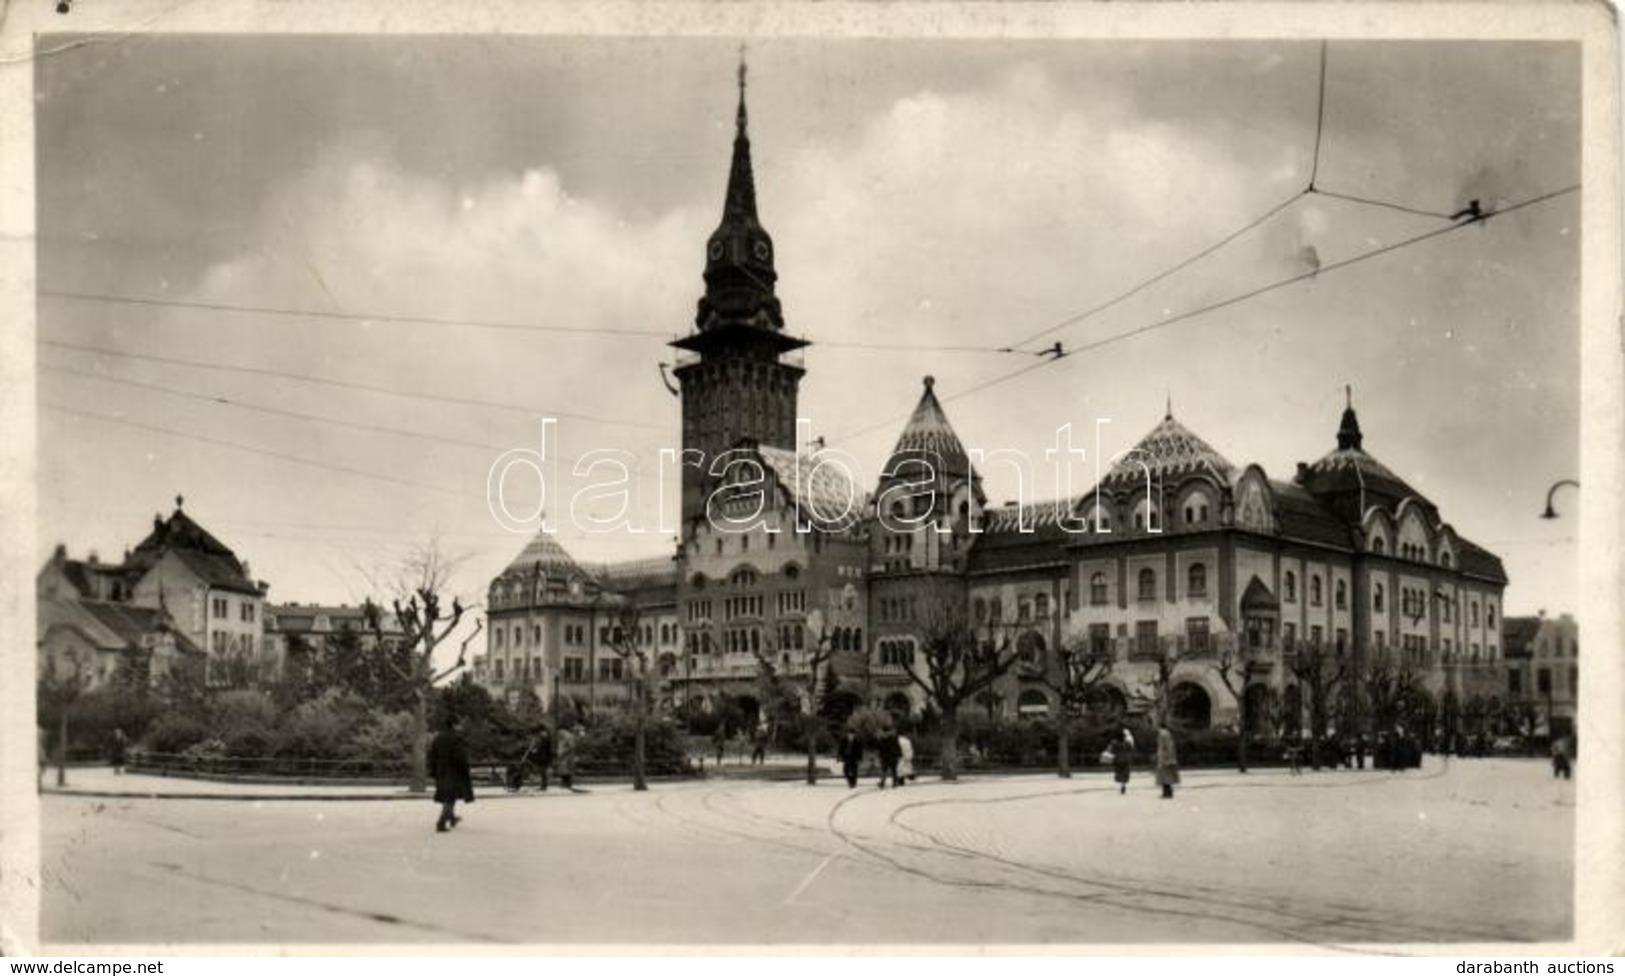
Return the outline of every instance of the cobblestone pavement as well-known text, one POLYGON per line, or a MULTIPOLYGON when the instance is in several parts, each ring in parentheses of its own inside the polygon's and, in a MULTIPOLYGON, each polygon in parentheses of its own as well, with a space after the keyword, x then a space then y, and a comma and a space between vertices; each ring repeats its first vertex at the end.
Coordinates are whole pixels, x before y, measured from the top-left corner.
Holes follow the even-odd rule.
POLYGON ((1338 771, 1309 774, 1194 772, 1173 801, 1160 800, 1148 777, 1138 776, 1125 797, 1097 773, 1066 780, 1039 775, 916 783, 900 790, 733 780, 659 785, 642 794, 617 785, 474 804, 456 831, 437 836, 429 802, 155 799, 53 795, 43 797, 41 937, 49 944, 322 943, 720 944, 757 945, 1274 943, 1290 946, 1559 940, 1572 929, 1573 783, 1552 781, 1544 763, 1515 760, 1460 760, 1402 774, 1338 771))

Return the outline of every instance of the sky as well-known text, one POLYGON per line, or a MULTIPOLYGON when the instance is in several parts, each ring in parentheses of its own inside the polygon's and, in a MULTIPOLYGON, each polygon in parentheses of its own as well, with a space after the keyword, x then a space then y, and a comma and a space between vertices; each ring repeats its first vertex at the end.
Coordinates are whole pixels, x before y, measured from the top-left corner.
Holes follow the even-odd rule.
MULTIPOLYGON (((1341 268, 1336 263, 1440 229, 1471 199, 1502 209, 1579 183, 1579 48, 1555 43, 1333 41, 1326 46, 1323 112, 1319 42, 751 40, 748 113, 761 220, 773 237, 787 328, 808 339, 799 413, 872 482, 928 376, 967 446, 1042 454, 1068 422, 1089 454, 1073 490, 1093 480, 1096 426, 1104 456, 1130 448, 1167 410, 1238 466, 1255 462, 1279 480, 1331 450, 1349 386, 1369 451, 1433 501, 1456 531, 1503 556, 1508 614, 1577 609, 1576 519, 1539 520, 1548 486, 1579 471, 1579 193, 1569 193, 1341 268), (1279 208, 1226 246, 1094 315, 1071 321, 1279 208), (998 350, 1039 334, 1078 352, 1056 362, 998 350), (1185 314, 1316 269, 1321 273, 1196 316, 1185 314)), ((577 559, 594 561, 669 554, 676 491, 656 497, 656 452, 677 446, 679 407, 660 381, 668 341, 692 329, 707 236, 720 218, 737 98, 738 39, 146 36, 72 50, 37 63, 40 562, 55 544, 116 559, 183 495, 187 511, 246 558, 275 601, 359 602, 428 539, 463 559, 453 588, 472 602, 529 538, 500 526, 487 505, 487 472, 504 449, 539 447, 543 418, 556 417, 554 453, 618 448, 644 459, 633 533, 557 532, 577 559)), ((1012 473, 996 464, 982 470, 992 502, 1017 497, 1012 473)), ((545 503, 560 522, 574 482, 558 476, 545 503)), ((509 484, 514 511, 541 500, 524 484, 509 484)), ((1043 466, 1032 498, 1057 494, 1043 466)))

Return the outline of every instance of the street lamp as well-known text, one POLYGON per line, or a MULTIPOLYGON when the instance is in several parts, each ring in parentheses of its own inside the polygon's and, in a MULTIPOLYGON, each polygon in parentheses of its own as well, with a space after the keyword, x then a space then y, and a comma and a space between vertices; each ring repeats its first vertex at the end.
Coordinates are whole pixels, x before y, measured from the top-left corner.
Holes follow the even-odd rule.
POLYGON ((1579 484, 1576 480, 1565 479, 1557 482, 1549 489, 1546 508, 1540 517, 1547 520, 1559 518, 1559 514, 1555 509, 1553 504, 1555 495, 1560 488, 1566 486, 1572 486, 1578 490, 1579 484))

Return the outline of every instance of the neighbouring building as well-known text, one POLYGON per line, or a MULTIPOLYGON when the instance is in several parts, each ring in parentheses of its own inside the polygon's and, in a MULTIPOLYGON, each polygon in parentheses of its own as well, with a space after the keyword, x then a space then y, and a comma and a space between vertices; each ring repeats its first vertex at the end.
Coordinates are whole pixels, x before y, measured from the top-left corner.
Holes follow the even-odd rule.
POLYGON ((1573 616, 1566 613, 1551 618, 1543 612, 1537 616, 1507 618, 1505 623, 1507 665, 1505 673, 1504 701, 1518 703, 1535 719, 1533 730, 1546 735, 1574 735, 1579 695, 1578 626, 1573 616))
MULTIPOLYGON (((263 640, 261 660, 266 676, 281 674, 290 666, 298 667, 302 662, 326 651, 331 641, 338 635, 354 634, 359 648, 368 648, 379 639, 362 606, 287 603, 275 605, 267 604, 263 611, 263 640)), ((386 643, 403 641, 404 634, 394 614, 385 608, 378 616, 376 624, 386 643)))
POLYGON ((38 577, 41 646, 49 653, 85 640, 108 648, 111 637, 152 649, 152 670, 157 673, 172 665, 178 654, 202 654, 209 681, 225 682, 232 668, 255 674, 262 665, 262 610, 268 584, 251 579, 248 565, 186 514, 180 497, 170 517, 155 516, 152 531, 117 563, 104 563, 93 554, 85 560, 68 559, 65 547, 59 546, 38 577), (90 617, 101 623, 101 628, 86 626, 90 617))
POLYGON ((642 569, 582 568, 552 539, 539 535, 491 585, 488 641, 476 672, 491 687, 530 687, 547 703, 550 682, 605 703, 624 693, 603 653, 621 605, 645 606, 675 699, 706 701, 721 693, 751 695, 763 658, 790 676, 805 675, 814 651, 829 650, 838 679, 884 707, 917 712, 927 704, 919 682, 926 622, 943 606, 959 605, 986 644, 1015 647, 1022 661, 978 703, 996 715, 1052 713, 1063 645, 1111 658, 1111 675, 1098 691, 1103 707, 1125 712, 1146 709, 1154 679, 1168 678, 1160 696, 1178 723, 1190 728, 1246 723, 1258 732, 1372 724, 1363 677, 1381 668, 1412 678, 1419 691, 1406 718, 1449 734, 1469 704, 1502 695, 1504 569, 1498 557, 1457 534, 1436 505, 1367 451, 1350 392, 1330 451, 1284 478, 1230 460, 1169 413, 1093 487, 1077 498, 989 508, 980 478, 928 378, 872 493, 797 443, 796 410, 807 339, 790 335, 776 291, 778 255, 758 215, 742 72, 732 156, 720 223, 705 244, 704 284, 691 333, 677 341, 684 467, 679 551, 642 569))

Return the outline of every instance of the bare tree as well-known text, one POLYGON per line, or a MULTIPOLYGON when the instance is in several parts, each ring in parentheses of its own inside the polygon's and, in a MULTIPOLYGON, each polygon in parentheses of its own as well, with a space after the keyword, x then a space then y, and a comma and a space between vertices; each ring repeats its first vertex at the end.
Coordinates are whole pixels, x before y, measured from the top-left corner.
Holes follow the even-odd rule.
POLYGON ((414 549, 403 562, 391 609, 401 631, 399 638, 386 637, 381 623, 384 610, 368 598, 363 607, 364 622, 381 647, 386 640, 399 639, 406 664, 391 655, 385 657, 412 692, 414 731, 410 770, 410 791, 427 792, 426 748, 428 735, 428 708, 435 684, 466 666, 467 647, 481 631, 484 623, 476 618, 474 631, 463 639, 455 663, 436 672, 433 658, 436 650, 459 625, 468 609, 454 596, 449 612, 442 605, 456 567, 464 560, 445 556, 436 539, 414 549))
MULTIPOLYGON (((820 710, 821 697, 827 689, 821 683, 821 679, 834 679, 833 672, 825 670, 833 655, 831 635, 826 628, 822 611, 815 609, 807 616, 806 630, 813 646, 800 653, 806 674, 800 680, 802 687, 800 715, 806 754, 806 781, 808 785, 817 785, 817 744, 826 719, 820 710)), ((763 668, 770 685, 781 685, 786 680, 772 661, 770 643, 768 652, 757 652, 757 658, 763 668)))
POLYGON ((1238 771, 1246 774, 1249 755, 1250 729, 1253 717, 1250 713, 1247 693, 1250 670, 1250 664, 1239 641, 1223 640, 1218 649, 1217 656, 1212 668, 1236 704, 1239 721, 1238 771))
POLYGON ((1332 694, 1350 675, 1348 659, 1343 655, 1334 655, 1324 644, 1316 642, 1301 642, 1288 660, 1288 666, 1301 687, 1307 687, 1309 694, 1310 726, 1310 759, 1312 768, 1317 769, 1321 766, 1321 745, 1327 730, 1328 707, 1332 694))
POLYGON ((1087 640, 1063 642, 1056 650, 1056 669, 1045 669, 1040 662, 1026 670, 1024 676, 1041 681, 1055 696, 1057 703, 1057 726, 1058 738, 1057 771, 1060 778, 1071 778, 1070 742, 1071 720, 1086 711, 1105 682, 1112 674, 1114 660, 1110 649, 1093 650, 1087 640))
POLYGON ((1358 677, 1360 689, 1364 694, 1372 718, 1378 729, 1391 729, 1412 712, 1421 685, 1419 676, 1409 662, 1396 662, 1392 656, 1384 651, 1368 653, 1365 665, 1358 677))
POLYGON ((962 598, 943 596, 931 602, 922 625, 920 650, 925 672, 923 676, 914 668, 907 669, 910 679, 922 689, 941 717, 941 776, 946 781, 957 781, 958 761, 959 710, 979 694, 988 690, 1017 663, 1018 654, 1007 636, 990 629, 989 639, 982 639, 968 615, 962 598))
POLYGON ((623 661, 623 678, 631 693, 634 724, 634 744, 632 770, 634 791, 648 790, 646 775, 647 727, 654 705, 658 698, 655 692, 660 676, 649 651, 642 642, 641 610, 629 600, 621 603, 616 616, 617 624, 612 630, 608 648, 623 661))
POLYGON ((1132 699, 1144 706, 1152 713, 1155 724, 1159 726, 1168 722, 1170 709, 1170 693, 1173 675, 1182 659, 1181 649, 1176 639, 1169 637, 1156 639, 1154 652, 1149 655, 1137 651, 1135 655, 1144 660, 1148 655, 1154 666, 1149 676, 1141 680, 1138 687, 1132 694, 1132 699))
POLYGON ((68 754, 70 715, 94 680, 93 666, 88 659, 88 653, 82 648, 74 648, 55 655, 49 655, 41 661, 38 691, 42 703, 55 708, 58 728, 55 745, 56 785, 60 788, 66 785, 65 771, 68 754))

